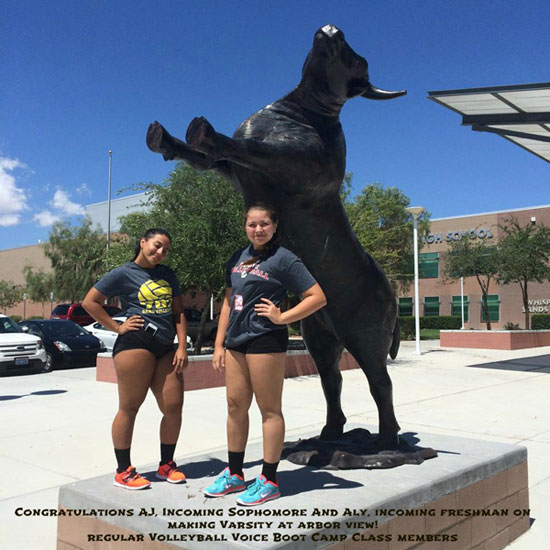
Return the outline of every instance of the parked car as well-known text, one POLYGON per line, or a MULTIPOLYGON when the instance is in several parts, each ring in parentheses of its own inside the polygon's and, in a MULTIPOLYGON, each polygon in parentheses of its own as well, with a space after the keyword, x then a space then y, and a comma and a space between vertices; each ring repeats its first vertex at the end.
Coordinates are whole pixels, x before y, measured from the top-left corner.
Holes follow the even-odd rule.
MULTIPOLYGON (((70 320, 82 326, 92 323, 94 320, 85 310, 80 303, 73 303, 71 304, 58 304, 51 313, 51 319, 63 319, 70 320)), ((111 317, 121 313, 121 307, 110 305, 103 305, 103 307, 111 317)))
MULTIPOLYGON (((183 308, 187 323, 187 331, 192 340, 196 342, 201 316, 201 311, 191 308, 183 308)), ((208 341, 215 341, 218 324, 218 319, 211 320, 207 319, 203 335, 203 340, 208 341)))
MULTIPOLYGON (((102 340, 108 352, 112 350, 118 334, 105 327, 97 322, 95 322, 83 327, 89 332, 102 340)), ((117 316, 112 318, 119 324, 123 323, 128 318, 125 316, 117 316)), ((187 349, 192 351, 193 345, 190 337, 188 334, 187 339, 187 349)), ((177 335, 174 339, 174 343, 178 342, 177 335)))
POLYGON ((80 326, 72 321, 56 319, 48 320, 27 320, 20 322, 19 326, 29 334, 35 335, 41 338, 44 344, 48 361, 52 368, 73 367, 95 366, 97 354, 105 350, 103 342, 80 326))
POLYGON ((11 319, 4 315, 0 314, 0 374, 19 371, 24 372, 44 372, 48 370, 46 350, 42 341, 38 336, 24 333, 22 329, 11 319))

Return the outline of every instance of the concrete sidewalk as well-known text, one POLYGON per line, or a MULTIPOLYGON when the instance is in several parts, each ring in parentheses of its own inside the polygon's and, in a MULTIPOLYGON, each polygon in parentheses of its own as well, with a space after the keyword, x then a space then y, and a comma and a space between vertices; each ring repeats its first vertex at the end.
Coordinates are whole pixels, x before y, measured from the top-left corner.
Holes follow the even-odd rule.
MULTIPOLYGON (((413 354, 414 343, 403 342, 397 360, 390 363, 397 415, 403 431, 417 433, 422 446, 422 434, 435 433, 525 445, 528 451, 531 518, 535 521, 530 530, 508 547, 513 550, 546 548, 550 533, 550 477, 547 466, 550 446, 550 347, 511 351, 487 350, 440 349, 438 341, 422 343, 423 355, 413 354)), ((0 487, 0 548, 53 550, 56 546, 56 518, 45 515, 32 516, 20 515, 35 510, 56 509, 59 485, 114 472, 114 460, 110 438, 110 428, 117 404, 116 384, 95 382, 95 369, 79 369, 35 375, 0 378, 0 461, 3 477, 0 487)), ((225 448, 225 406, 224 387, 186 392, 183 429, 176 455, 180 465, 193 461, 193 456, 225 448)), ((320 430, 324 422, 325 404, 318 376, 285 380, 284 408, 288 440, 296 440, 301 433, 320 430)), ((344 371, 343 404, 349 423, 377 425, 377 413, 361 370, 344 371)), ((158 460, 158 430, 159 414, 153 397, 149 395, 138 416, 132 451, 132 462, 138 467, 158 460)), ((260 416, 254 406, 251 412, 250 441, 261 440, 260 416)))

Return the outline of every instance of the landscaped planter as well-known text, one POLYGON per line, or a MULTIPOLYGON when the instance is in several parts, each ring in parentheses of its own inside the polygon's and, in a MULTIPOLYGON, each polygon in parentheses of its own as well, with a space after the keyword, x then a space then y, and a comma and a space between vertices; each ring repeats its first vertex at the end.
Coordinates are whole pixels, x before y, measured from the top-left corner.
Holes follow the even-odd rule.
MULTIPOLYGON (((189 356, 189 366, 184 370, 184 385, 186 391, 222 386, 226 385, 224 375, 217 372, 212 368, 212 356, 207 354, 202 356, 189 356)), ((316 366, 308 351, 288 351, 285 372, 285 378, 317 374, 316 366)), ((111 353, 100 353, 97 358, 96 381, 117 383, 113 360, 111 353)), ((342 354, 340 369, 344 370, 358 368, 358 364, 352 356, 347 351, 342 354)))
POLYGON ((497 349, 510 350, 546 346, 550 346, 550 330, 440 330, 440 347, 447 347, 497 349))

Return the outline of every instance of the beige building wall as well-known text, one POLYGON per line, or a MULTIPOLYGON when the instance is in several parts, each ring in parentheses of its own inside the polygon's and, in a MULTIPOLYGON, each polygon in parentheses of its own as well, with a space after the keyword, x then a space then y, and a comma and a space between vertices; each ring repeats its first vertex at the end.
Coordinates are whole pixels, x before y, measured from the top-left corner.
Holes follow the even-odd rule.
POLYGON ((53 271, 49 259, 44 255, 43 245, 38 244, 17 248, 4 250, 0 250, 0 279, 7 280, 23 285, 25 281, 23 270, 26 265, 30 265, 36 270, 41 269, 45 272, 53 271))
MULTIPOLYGON (((49 259, 44 255, 43 245, 38 244, 17 248, 4 250, 0 250, 0 280, 10 281, 15 284, 24 286, 25 282, 24 269, 26 265, 30 265, 36 270, 42 270, 45 272, 51 272, 52 270, 49 259)), ((24 305, 23 301, 5 312, 9 315, 19 315, 23 317, 24 311, 26 317, 43 315, 43 308, 42 304, 32 302, 28 299, 24 305)), ((48 302, 44 307, 44 315, 49 316, 52 305, 48 302)), ((55 301, 52 306, 55 307, 56 303, 55 301)))

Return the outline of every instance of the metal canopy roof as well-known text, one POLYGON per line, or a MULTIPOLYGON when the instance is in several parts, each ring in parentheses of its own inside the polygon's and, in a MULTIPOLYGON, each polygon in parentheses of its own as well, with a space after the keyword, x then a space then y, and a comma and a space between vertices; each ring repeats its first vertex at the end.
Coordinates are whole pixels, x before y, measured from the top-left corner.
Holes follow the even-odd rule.
POLYGON ((428 92, 428 98, 462 115, 462 124, 471 126, 472 130, 495 133, 509 140, 550 163, 550 83, 531 84, 428 92))

